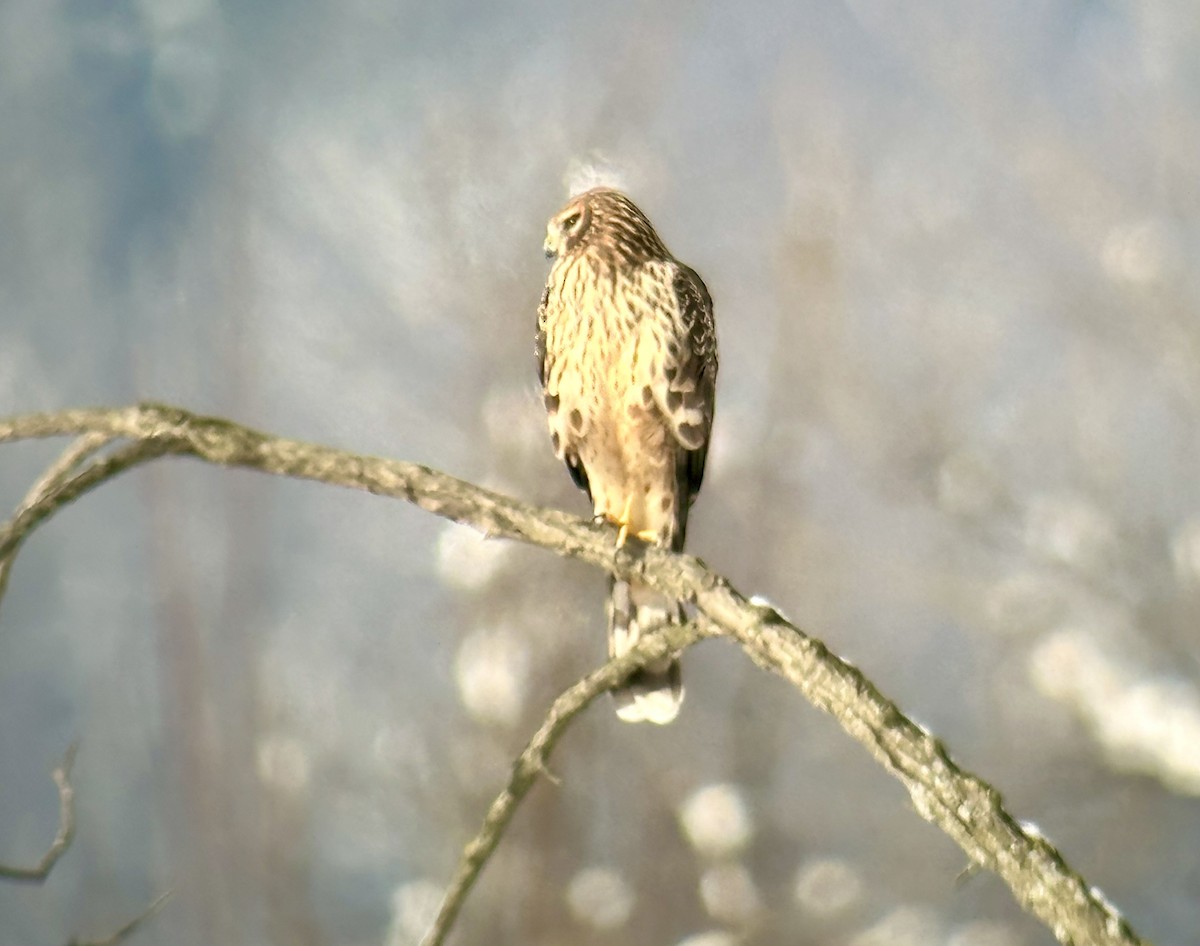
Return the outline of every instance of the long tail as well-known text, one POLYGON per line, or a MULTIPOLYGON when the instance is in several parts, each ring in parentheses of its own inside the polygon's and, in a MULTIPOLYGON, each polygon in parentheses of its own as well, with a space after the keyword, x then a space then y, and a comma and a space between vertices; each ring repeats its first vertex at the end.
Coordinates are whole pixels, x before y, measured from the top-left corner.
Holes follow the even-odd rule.
MULTIPOLYGON (((628 651, 644 634, 669 623, 680 623, 684 616, 680 603, 646 587, 611 578, 607 608, 609 632, 608 639, 610 657, 620 656, 628 651)), ((619 687, 612 690, 619 718, 628 722, 670 723, 678 714, 684 695, 680 666, 677 660, 663 659, 639 670, 619 687)))

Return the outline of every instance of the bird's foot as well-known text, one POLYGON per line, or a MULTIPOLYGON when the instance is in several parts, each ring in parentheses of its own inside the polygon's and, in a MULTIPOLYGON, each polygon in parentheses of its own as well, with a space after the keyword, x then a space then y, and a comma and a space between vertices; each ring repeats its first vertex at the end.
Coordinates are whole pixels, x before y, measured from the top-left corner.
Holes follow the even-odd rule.
MULTIPOLYGON (((630 514, 634 497, 630 496, 626 500, 622 512, 619 517, 612 521, 619 527, 616 542, 616 548, 622 548, 629 535, 630 514)), ((636 537, 645 542, 652 543, 658 539, 657 531, 650 529, 633 532, 636 537)))

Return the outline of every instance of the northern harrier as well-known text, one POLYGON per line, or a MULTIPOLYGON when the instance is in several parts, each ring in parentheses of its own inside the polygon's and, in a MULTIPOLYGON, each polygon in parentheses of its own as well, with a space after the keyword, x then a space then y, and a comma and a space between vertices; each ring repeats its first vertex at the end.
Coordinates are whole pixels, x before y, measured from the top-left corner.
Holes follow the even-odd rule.
MULTIPOLYGON (((593 503, 595 514, 620 525, 619 545, 630 532, 649 542, 678 551, 683 548, 688 511, 702 481, 714 409, 717 359, 712 300, 699 275, 671 255, 644 214, 623 193, 602 187, 575 197, 549 221, 544 249, 554 260, 538 313, 536 352, 553 448, 593 503)), ((610 657, 624 653, 646 632, 683 618, 681 605, 646 587, 610 580, 608 615, 610 657)), ((642 669, 614 693, 619 717, 628 721, 670 722, 677 714, 684 694, 678 662, 666 661, 642 669)))

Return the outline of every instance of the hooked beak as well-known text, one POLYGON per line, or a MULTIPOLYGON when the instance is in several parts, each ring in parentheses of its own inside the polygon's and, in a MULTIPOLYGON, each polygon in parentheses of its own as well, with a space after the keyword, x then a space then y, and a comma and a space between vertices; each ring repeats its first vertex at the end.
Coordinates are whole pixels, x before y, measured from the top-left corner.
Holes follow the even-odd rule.
POLYGON ((547 236, 543 246, 544 254, 546 258, 551 259, 558 255, 551 237, 547 236))

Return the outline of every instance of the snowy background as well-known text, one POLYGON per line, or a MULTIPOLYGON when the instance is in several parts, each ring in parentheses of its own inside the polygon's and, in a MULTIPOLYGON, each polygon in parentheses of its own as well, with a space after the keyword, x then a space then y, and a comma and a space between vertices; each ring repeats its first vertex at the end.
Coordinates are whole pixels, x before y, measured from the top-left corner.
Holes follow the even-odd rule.
MULTIPOLYGON (((0 414, 156 398, 298 438, 423 462, 536 502, 587 512, 549 447, 531 353, 545 220, 581 182, 618 181, 646 209, 670 247, 703 275, 716 301, 722 361, 710 472, 689 527, 689 549, 849 657, 1040 829, 1159 946, 1196 943, 1200 906, 1200 7, 1180 0, 890 3, 886 0, 519 4, 5 0, 0 5, 0 414)), ((60 515, 21 552, 0 615, 0 861, 35 863, 53 836, 58 803, 48 774, 77 737, 78 840, 43 888, 0 885, 0 944, 51 944, 112 931, 168 886, 177 894, 139 941, 181 944, 415 944, 464 845, 552 697, 603 658, 602 576, 539 551, 482 539, 398 502, 169 458, 120 479, 60 515)), ((678 724, 662 730, 622 725, 602 702, 569 732, 553 762, 561 784, 537 785, 461 917, 454 943, 885 946, 1049 946, 1053 941, 988 874, 962 879, 963 854, 911 811, 905 791, 823 716, 727 644, 706 643, 685 658, 689 696, 678 724)), ((63 443, 0 446, 0 500, 12 507, 63 443)))

